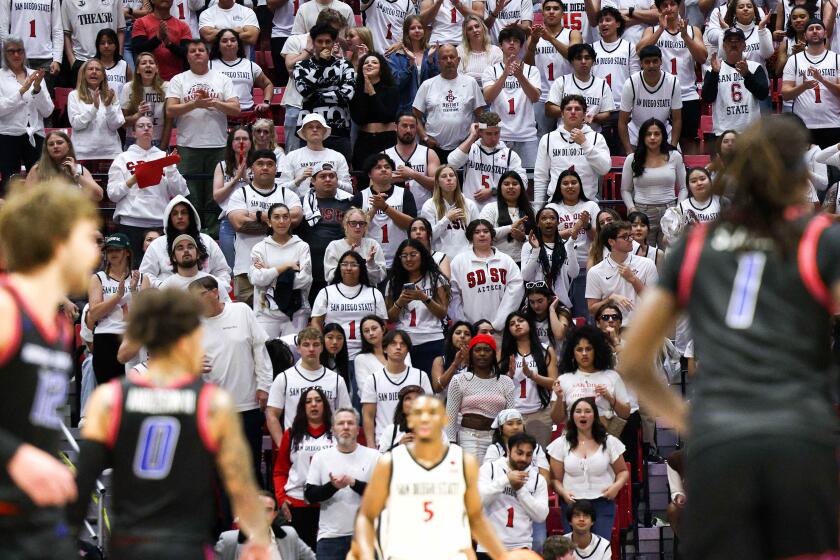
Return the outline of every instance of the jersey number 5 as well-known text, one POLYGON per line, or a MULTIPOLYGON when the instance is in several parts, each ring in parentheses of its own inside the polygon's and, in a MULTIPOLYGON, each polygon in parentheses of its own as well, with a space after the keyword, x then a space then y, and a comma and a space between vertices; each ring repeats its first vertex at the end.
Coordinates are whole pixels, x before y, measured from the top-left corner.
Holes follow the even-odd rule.
POLYGON ((423 510, 426 516, 423 522, 427 522, 431 521, 434 516, 434 511, 431 510, 432 501, 423 501, 423 510))
POLYGON ((758 294, 761 287, 763 272, 766 261, 766 254, 759 252, 749 252, 740 256, 738 260, 738 267, 734 281, 727 309, 725 321, 727 326, 733 329, 743 330, 748 328, 752 325, 756 308, 758 294))

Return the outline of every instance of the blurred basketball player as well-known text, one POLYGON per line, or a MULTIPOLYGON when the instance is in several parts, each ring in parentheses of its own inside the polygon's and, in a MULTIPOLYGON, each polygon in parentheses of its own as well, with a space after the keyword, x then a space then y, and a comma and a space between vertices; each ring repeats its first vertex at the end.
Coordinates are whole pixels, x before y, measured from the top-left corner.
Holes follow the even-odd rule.
POLYGON ((464 560, 472 555, 471 535, 475 537, 493 559, 507 559, 507 555, 500 541, 483 515, 478 488, 478 463, 472 455, 465 454, 458 445, 444 443, 442 432, 447 420, 443 403, 435 397, 421 396, 414 400, 408 419, 408 426, 415 437, 414 442, 397 447, 380 458, 365 492, 356 522, 356 531, 353 549, 348 557, 360 560, 373 560, 375 552, 382 560, 464 560))
POLYGON ((69 511, 73 528, 81 525, 95 481, 106 465, 113 465, 113 484, 111 558, 118 560, 205 560, 210 550, 215 508, 214 475, 217 467, 239 520, 239 527, 250 540, 240 558, 269 560, 269 527, 258 495, 249 452, 232 398, 223 390, 200 379, 203 357, 200 301, 192 295, 177 289, 141 292, 130 309, 126 337, 145 346, 151 355, 145 376, 131 375, 102 385, 90 396, 78 468, 79 500, 69 511))
POLYGON ((61 184, 41 184, 29 189, 13 191, 0 210, 0 258, 11 273, 0 278, 0 464, 0 559, 68 559, 75 554, 67 536, 63 506, 77 496, 72 473, 56 458, 63 419, 59 409, 66 403, 68 381, 72 375, 73 360, 70 351, 72 328, 57 310, 67 294, 84 295, 91 274, 99 259, 99 249, 95 241, 98 218, 96 209, 78 190, 74 191, 61 184))

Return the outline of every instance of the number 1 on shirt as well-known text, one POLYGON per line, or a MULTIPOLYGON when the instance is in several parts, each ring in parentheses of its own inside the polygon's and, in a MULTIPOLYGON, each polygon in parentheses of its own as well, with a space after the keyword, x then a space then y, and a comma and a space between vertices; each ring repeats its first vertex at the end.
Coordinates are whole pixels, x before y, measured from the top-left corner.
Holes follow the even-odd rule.
POLYGON ((750 252, 741 255, 738 260, 738 267, 729 300, 725 321, 728 327, 741 330, 749 328, 753 323, 758 294, 761 287, 763 272, 766 261, 766 254, 759 252, 750 252))

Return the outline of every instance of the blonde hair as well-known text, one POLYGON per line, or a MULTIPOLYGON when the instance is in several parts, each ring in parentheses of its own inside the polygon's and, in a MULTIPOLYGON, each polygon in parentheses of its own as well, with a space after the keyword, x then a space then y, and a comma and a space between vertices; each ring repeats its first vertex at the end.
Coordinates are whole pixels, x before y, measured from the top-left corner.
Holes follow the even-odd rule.
POLYGON ((76 161, 76 154, 71 139, 68 134, 61 130, 53 130, 47 134, 42 144, 41 156, 36 164, 38 171, 39 180, 45 181, 60 177, 63 179, 73 179, 69 176, 65 167, 54 161, 50 156, 48 146, 48 142, 52 136, 58 136, 65 140, 68 146, 68 152, 65 157, 71 157, 76 161))
MULTIPOLYGON (((377 51, 374 47, 373 39, 371 31, 366 27, 355 27, 347 29, 346 33, 348 34, 354 31, 361 41, 367 48, 369 53, 373 53, 377 51)), ((353 50, 351 58, 352 65, 355 68, 359 59, 358 52, 359 51, 353 50)))
POLYGON ((466 72, 468 62, 470 55, 474 52, 485 52, 491 47, 491 38, 487 26, 481 18, 475 15, 470 15, 465 17, 462 26, 463 39, 460 47, 463 52, 463 56, 461 58, 459 72, 466 72), (466 29, 470 21, 477 21, 483 30, 483 51, 472 51, 466 29))
POLYGON ((260 118, 255 121, 251 127, 252 141, 252 146, 256 144, 254 135, 253 134, 256 129, 266 127, 269 131, 269 149, 273 151, 277 148, 276 130, 272 120, 265 118, 260 118))
POLYGON ((66 242, 75 226, 81 221, 89 221, 99 224, 98 208, 78 189, 68 188, 65 184, 47 180, 31 187, 19 186, 12 190, 0 210, 0 251, 4 257, 6 268, 12 271, 24 273, 35 270, 49 262, 53 257, 56 246, 66 242), (42 227, 33 227, 33 224, 48 224, 42 227))
POLYGON ((466 215, 468 214, 465 201, 461 189, 460 183, 455 168, 447 164, 439 166, 435 174, 434 188, 432 198, 435 206, 437 219, 443 218, 446 212, 445 202, 442 190, 439 181, 440 176, 445 169, 449 169, 455 174, 456 188, 454 194, 454 198, 455 206, 463 211, 466 215))
POLYGON ((345 211, 344 216, 342 222, 343 229, 345 230, 345 236, 347 230, 350 219, 351 214, 356 213, 361 214, 364 221, 369 225, 369 221, 366 212, 360 208, 354 206, 345 211))
MULTIPOLYGON (((402 45, 407 49, 411 50, 412 45, 409 36, 409 32, 411 24, 417 21, 425 28, 421 19, 418 15, 414 14, 406 17, 403 23, 403 32, 402 45)), ((428 46, 428 34, 424 33, 421 43, 424 52, 428 46)))
MULTIPOLYGON (((100 91, 100 98, 104 100, 105 97, 110 90, 107 79, 104 66, 99 59, 90 59, 80 66, 78 73, 76 89, 80 100, 84 103, 89 104, 93 104, 93 96, 86 81, 86 71, 90 64, 95 63, 99 65, 102 69, 102 80, 99 87, 100 91)), ((112 103, 117 101, 115 95, 112 103)))
MULTIPOLYGON (((126 112, 132 114, 136 112, 138 107, 145 99, 144 87, 139 74, 135 73, 134 78, 126 85, 130 90, 126 112)), ((154 75, 151 87, 163 100, 167 96, 164 87, 164 83, 160 76, 158 69, 154 75)), ((146 52, 141 52, 136 59, 138 65, 140 58, 146 56, 151 57, 157 69, 157 63, 152 53, 146 52)))

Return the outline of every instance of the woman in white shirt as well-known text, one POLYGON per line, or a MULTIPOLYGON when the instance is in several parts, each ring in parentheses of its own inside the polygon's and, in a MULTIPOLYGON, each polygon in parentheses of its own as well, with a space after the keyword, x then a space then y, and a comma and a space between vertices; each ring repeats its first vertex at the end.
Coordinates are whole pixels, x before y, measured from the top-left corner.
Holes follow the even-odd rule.
MULTIPOLYGON (((360 320, 361 340, 361 351, 353 358, 354 372, 354 378, 351 396, 355 405, 359 403, 359 389, 364 386, 364 382, 375 372, 380 370, 388 363, 381 344, 387 329, 385 319, 376 315, 367 315, 360 320)), ((405 366, 412 366, 410 354, 405 357, 405 366)))
POLYGON ((226 143, 223 159, 215 166, 213 184, 213 199, 219 206, 221 211, 220 216, 219 245, 229 267, 233 268, 235 256, 235 231, 227 217, 227 207, 230 196, 237 189, 244 188, 249 184, 250 176, 247 162, 254 151, 248 129, 243 126, 235 126, 229 131, 226 143))
POLYGON ((95 40, 95 45, 96 51, 95 58, 101 62, 105 70, 105 75, 110 87, 115 93, 118 100, 122 91, 126 84, 132 80, 133 72, 121 55, 118 50, 119 44, 116 32, 112 29, 106 27, 98 31, 95 40))
POLYGON ((407 417, 414 399, 425 394, 424 389, 418 385, 409 385, 402 388, 398 394, 399 399, 396 407, 394 411, 393 423, 385 427, 381 435, 379 442, 379 450, 381 454, 390 451, 395 447, 409 443, 414 441, 414 435, 410 430, 407 423, 407 417))
POLYGON ((251 264, 248 275, 254 287, 253 307, 258 323, 263 327, 270 339, 298 332, 306 326, 310 312, 309 299, 309 292, 312 282, 311 262, 309 245, 290 232, 292 223, 289 208, 284 204, 276 203, 271 205, 267 211, 271 235, 256 244, 251 251, 251 264), (278 303, 286 305, 281 308, 278 303))
POLYGON ((82 190, 95 202, 102 200, 103 196, 103 189, 93 178, 90 172, 82 165, 78 163, 71 139, 63 130, 53 130, 47 134, 43 144, 40 158, 27 175, 25 184, 30 185, 54 179, 70 184, 82 190))
POLYGON ((137 55, 137 70, 133 79, 120 91, 119 100, 125 118, 126 132, 126 149, 135 142, 133 126, 137 119, 142 116, 152 117, 153 123, 152 145, 165 150, 169 145, 170 135, 172 127, 172 121, 166 117, 164 109, 166 94, 168 83, 161 79, 155 57, 150 53, 144 52, 137 55))
POLYGON ((68 117, 73 130, 74 144, 78 158, 82 160, 99 159, 113 159, 123 151, 118 131, 126 122, 114 91, 109 87, 102 63, 96 59, 90 59, 80 67, 76 88, 68 96, 68 117))
POLYGON ((652 225, 648 237, 648 243, 658 247, 663 247, 663 238, 660 227, 660 221, 668 207, 672 207, 687 197, 685 167, 681 153, 668 143, 665 125, 661 121, 652 118, 644 122, 640 127, 636 150, 626 158, 623 169, 621 189, 622 198, 629 212, 636 210, 643 212, 648 216, 652 225))
POLYGON ((283 149, 277 144, 276 129, 273 121, 266 118, 260 118, 255 121, 251 129, 252 135, 252 142, 255 150, 268 150, 273 152, 277 159, 277 176, 279 177, 286 157, 283 149))
POLYGON ((544 282, 564 306, 571 308, 570 289, 572 280, 578 277, 579 267, 575 247, 575 238, 570 236, 564 241, 558 228, 559 217, 553 208, 546 206, 537 213, 535 231, 531 232, 528 238, 528 243, 523 244, 521 256, 522 276, 526 283, 544 282))
POLYGON ((366 213, 360 209, 353 207, 344 213, 343 222, 345 237, 331 242, 327 247, 324 258, 324 276, 329 281, 335 273, 338 263, 339 256, 349 250, 353 250, 365 259, 367 274, 372 285, 378 285, 383 282, 387 274, 386 263, 384 253, 379 243, 374 239, 367 237, 368 219, 366 213))
POLYGON ((600 420, 597 407, 591 397, 584 397, 573 401, 571 408, 571 421, 567 423, 565 435, 553 441, 547 448, 554 488, 564 501, 560 504, 565 512, 574 500, 585 499, 591 502, 596 512, 595 524, 592 532, 606 539, 610 539, 616 511, 615 498, 628 479, 629 475, 623 455, 625 447, 616 437, 609 435, 600 420))
POLYGON ((214 70, 229 77, 233 83, 235 95, 239 98, 241 111, 246 112, 267 113, 270 107, 269 103, 272 98, 274 86, 260 67, 245 56, 245 49, 237 32, 231 29, 222 29, 217 35, 211 49, 209 67, 214 70), (264 100, 258 104, 254 104, 253 91, 255 87, 262 89, 264 93, 264 100))
POLYGON ((421 215, 412 220, 409 226, 409 238, 414 239, 422 243, 429 253, 442 274, 448 279, 451 275, 450 258, 444 253, 433 249, 432 236, 432 227, 429 221, 421 215))
MULTIPOLYGON (((11 176, 19 173, 22 164, 28 172, 35 164, 38 159, 44 139, 44 124, 43 119, 52 113, 54 106, 47 89, 42 87, 44 70, 33 71, 25 66, 26 54, 23 42, 19 38, 7 37, 3 45, 3 68, 0 72, 0 173, 3 187, 11 176)), ((5 188, 0 189, 1 196, 5 188)))
POLYGON ((464 197, 459 182, 456 170, 450 165, 440 165, 435 174, 435 183, 432 198, 425 202, 421 210, 421 215, 433 225, 432 230, 433 248, 444 253, 451 259, 469 248, 469 242, 465 236, 466 226, 479 217, 479 209, 473 201, 464 197))
POLYGON ((491 202, 484 206, 480 213, 480 217, 489 221, 495 229, 494 247, 510 256, 519 266, 521 257, 523 244, 534 227, 536 223, 533 209, 527 195, 527 186, 516 171, 506 171, 499 179, 496 203, 491 202))
POLYGON ((556 210, 560 223, 560 235, 562 239, 574 238, 574 244, 579 267, 578 277, 573 278, 570 293, 574 316, 588 317, 588 311, 585 298, 587 263, 590 247, 595 236, 595 218, 601 210, 596 202, 588 200, 582 188, 582 182, 578 173, 572 169, 566 169, 560 175, 552 199, 546 206, 556 210))
POLYGON ((493 66, 503 61, 503 54, 500 48, 493 44, 488 30, 483 20, 478 15, 471 15, 464 18, 462 25, 463 39, 457 49, 460 60, 458 68, 458 72, 472 77, 480 84, 485 69, 493 66))

